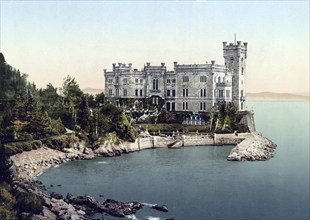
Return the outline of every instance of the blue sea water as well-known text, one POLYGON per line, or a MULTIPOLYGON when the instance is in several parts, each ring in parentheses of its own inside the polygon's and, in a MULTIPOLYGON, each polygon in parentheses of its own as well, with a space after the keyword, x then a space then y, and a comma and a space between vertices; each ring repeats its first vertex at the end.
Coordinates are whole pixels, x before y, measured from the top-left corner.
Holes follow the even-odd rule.
MULTIPOLYGON (((89 161, 77 161, 66 163, 48 170, 37 178, 46 185, 48 192, 56 191, 65 195, 69 192, 75 195, 89 194, 95 196, 100 202, 108 198, 125 201, 138 201, 147 204, 144 208, 128 218, 135 219, 164 219, 168 218, 181 219, 247 220, 251 219, 260 220, 298 220, 309 219, 309 106, 309 102, 248 102, 248 108, 255 110, 256 129, 275 142, 278 146, 275 153, 275 157, 268 161, 250 162, 231 162, 226 160, 232 146, 218 147, 220 146, 188 147, 180 149, 151 149, 111 158, 100 158, 89 161), (154 210, 146 206, 157 203, 168 205, 169 212, 165 213, 154 210), (51 183, 55 187, 50 187, 51 183)), ((114 219, 112 216, 98 215, 94 218, 114 219)))

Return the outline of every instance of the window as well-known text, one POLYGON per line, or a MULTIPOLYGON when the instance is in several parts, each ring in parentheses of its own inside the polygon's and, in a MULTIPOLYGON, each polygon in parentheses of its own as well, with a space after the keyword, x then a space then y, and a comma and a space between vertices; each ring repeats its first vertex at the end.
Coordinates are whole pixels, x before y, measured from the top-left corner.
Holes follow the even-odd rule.
POLYGON ((170 111, 170 102, 167 102, 166 105, 167 110, 170 111))
POLYGON ((176 93, 175 95, 175 90, 172 90, 172 96, 175 97, 176 93))
POLYGON ((143 79, 140 79, 140 83, 143 84, 143 79))
POLYGON ((110 77, 108 80, 109 85, 110 84, 114 83, 113 82, 113 81, 110 77))
POLYGON ((143 91, 144 90, 140 89, 140 96, 143 96, 143 91))
POLYGON ((244 96, 243 91, 242 89, 241 91, 241 97, 243 97, 244 96))
POLYGON ((167 90, 167 96, 170 96, 170 90, 167 90))
POLYGON ((112 89, 109 89, 108 93, 110 97, 114 94, 112 94, 112 89))
POLYGON ((206 110, 206 102, 200 102, 200 110, 206 110))
POLYGON ((183 89, 183 96, 186 97, 188 96, 188 89, 183 89))
POLYGON ((226 90, 226 98, 230 98, 230 90, 226 90))
POLYGON ((153 97, 152 102, 152 104, 156 104, 157 106, 158 102, 158 97, 153 97))
POLYGON ((183 76, 183 82, 189 82, 189 77, 187 76, 183 76))
POLYGON ((170 84, 171 80, 170 82, 170 79, 167 79, 167 83, 170 84))
POLYGON ((119 77, 117 75, 116 79, 116 83, 119 83, 119 77))
POLYGON ((175 102, 170 103, 172 104, 172 111, 175 111, 175 102))
POLYGON ((218 83, 222 82, 221 81, 221 77, 218 77, 218 83))
POLYGON ((138 79, 135 79, 135 80, 136 85, 139 81, 138 79))
POLYGON ((153 79, 153 90, 158 90, 158 79, 153 79))
POLYGON ((244 71, 244 70, 243 66, 241 70, 241 75, 243 75, 244 71))
POLYGON ((207 77, 205 76, 200 76, 200 82, 206 82, 207 81, 207 77))
POLYGON ((135 92, 135 96, 138 96, 138 89, 136 89, 135 92))
POLYGON ((127 84, 128 81, 127 78, 124 78, 123 80, 123 84, 127 84))
POLYGON ((176 79, 172 79, 172 83, 176 84, 174 83, 176 83, 176 79))
POLYGON ((224 90, 219 90, 219 97, 224 97, 224 90))
POLYGON ((115 93, 116 91, 116 96, 119 96, 119 89, 116 89, 115 93))
POLYGON ((182 105, 183 109, 183 110, 187 110, 188 108, 188 102, 184 102, 182 103, 183 107, 182 105))
POLYGON ((123 92, 123 96, 127 96, 127 89, 124 89, 123 92))
POLYGON ((206 97, 206 89, 201 89, 200 92, 200 96, 202 97, 206 97))

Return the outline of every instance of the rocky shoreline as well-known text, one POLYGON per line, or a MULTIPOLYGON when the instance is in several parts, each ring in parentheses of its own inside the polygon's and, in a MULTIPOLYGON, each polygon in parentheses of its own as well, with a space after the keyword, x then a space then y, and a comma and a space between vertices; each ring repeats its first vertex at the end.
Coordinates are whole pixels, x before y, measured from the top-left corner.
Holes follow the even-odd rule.
POLYGON ((273 156, 274 151, 277 145, 267 138, 263 137, 260 133, 256 132, 252 132, 241 142, 235 147, 232 150, 227 159, 227 160, 232 161, 263 161, 271 159, 273 156))
MULTIPOLYGON (((133 214, 143 206, 140 202, 121 202, 108 199, 103 203, 97 202, 95 198, 88 195, 75 197, 69 194, 65 200, 61 197, 44 193, 44 187, 34 181, 36 177, 45 170, 49 168, 69 161, 78 160, 87 160, 102 156, 118 156, 122 154, 155 147, 155 142, 157 147, 168 147, 171 143, 175 143, 177 138, 153 136, 143 138, 139 138, 133 143, 117 143, 112 139, 107 141, 94 151, 80 143, 73 143, 70 148, 64 148, 62 151, 51 149, 47 147, 42 147, 36 150, 28 151, 11 156, 13 180, 13 185, 20 190, 33 193, 43 198, 44 202, 43 211, 41 215, 34 215, 32 219, 87 219, 95 213, 99 212, 121 217, 129 214, 133 214)), ((178 139, 177 142, 180 146, 192 146, 192 142, 201 145, 219 145, 232 144, 237 145, 231 152, 227 159, 231 161, 253 160, 267 160, 272 158, 276 145, 256 132, 251 133, 233 134, 216 134, 211 141, 210 137, 198 136, 192 137, 188 140, 184 137, 178 139)), ((168 211, 167 207, 163 205, 156 205, 152 208, 162 211, 168 211)))

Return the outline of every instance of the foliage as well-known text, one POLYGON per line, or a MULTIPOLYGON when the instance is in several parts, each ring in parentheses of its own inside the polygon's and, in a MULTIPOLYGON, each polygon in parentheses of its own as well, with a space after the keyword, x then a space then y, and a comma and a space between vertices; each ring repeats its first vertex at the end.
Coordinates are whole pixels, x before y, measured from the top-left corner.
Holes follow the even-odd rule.
POLYGON ((4 182, 0 182, 0 219, 3 220, 12 220, 17 219, 16 215, 16 211, 13 208, 14 205, 16 201, 15 198, 11 192, 11 188, 9 184, 4 182))
POLYGON ((43 199, 40 197, 34 194, 27 192, 17 192, 16 199, 15 209, 19 210, 19 212, 25 212, 29 213, 38 214, 43 211, 43 199))

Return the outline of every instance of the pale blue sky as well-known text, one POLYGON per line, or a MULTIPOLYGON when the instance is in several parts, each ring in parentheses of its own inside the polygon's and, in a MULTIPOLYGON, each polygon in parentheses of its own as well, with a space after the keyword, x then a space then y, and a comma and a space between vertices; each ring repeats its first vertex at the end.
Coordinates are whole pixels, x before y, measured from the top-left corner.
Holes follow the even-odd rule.
POLYGON ((272 1, 268 2, 240 1, 214 1, 184 2, 180 1, 156 2, 121 1, 117 2, 108 1, 0 1, 1 5, 1 50, 4 54, 8 63, 28 74, 31 81, 35 81, 39 87, 43 87, 50 82, 56 86, 61 86, 64 77, 68 74, 76 78, 82 88, 90 87, 103 88, 103 68, 110 70, 112 63, 125 62, 133 63, 134 68, 140 69, 147 61, 157 65, 164 61, 171 71, 175 60, 181 63, 204 63, 213 59, 220 64, 224 63, 222 55, 222 41, 234 42, 234 32, 237 32, 237 39, 248 42, 247 79, 247 91, 254 92, 263 91, 286 92, 300 92, 309 91, 309 1, 272 1))

